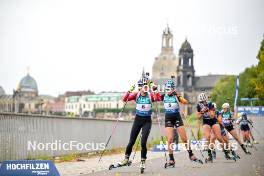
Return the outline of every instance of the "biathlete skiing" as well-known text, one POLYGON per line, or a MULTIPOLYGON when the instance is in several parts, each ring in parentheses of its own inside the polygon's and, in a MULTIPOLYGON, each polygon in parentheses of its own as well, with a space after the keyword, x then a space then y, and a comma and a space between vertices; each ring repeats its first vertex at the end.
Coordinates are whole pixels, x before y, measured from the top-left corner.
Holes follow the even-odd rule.
MULTIPOLYGON (((229 138, 225 129, 221 123, 219 123, 221 131, 221 135, 223 139, 225 145, 228 146, 229 146, 230 142, 229 143, 229 138)), ((213 132, 214 131, 211 131, 211 135, 210 142, 211 144, 215 144, 215 142, 216 138, 213 132)), ((240 159, 240 156, 238 155, 237 154, 233 149, 231 145, 230 148, 231 153, 233 156, 234 157, 238 159, 240 159)), ((219 116, 220 112, 221 111, 217 110, 217 106, 216 103, 213 103, 213 105, 215 109, 216 119, 219 116)), ((212 151, 213 160, 214 159, 216 159, 216 152, 215 147, 212 151)))
POLYGON ((241 141, 233 126, 233 123, 232 123, 234 119, 233 117, 233 113, 230 111, 230 107, 229 103, 224 103, 222 106, 222 110, 218 117, 219 122, 220 122, 223 126, 234 138, 239 144, 244 152, 246 153, 244 154, 251 154, 246 147, 241 141))
POLYGON ((245 112, 243 112, 241 116, 241 117, 238 118, 236 122, 239 126, 240 124, 240 129, 241 133, 244 143, 246 143, 250 148, 252 145, 250 138, 250 129, 249 125, 253 125, 252 124, 251 118, 250 120, 245 112))
POLYGON ((201 160, 196 158, 191 149, 189 144, 183 122, 180 112, 180 103, 182 104, 186 104, 189 102, 181 96, 176 92, 174 81, 170 79, 166 82, 165 87, 165 91, 166 93, 161 95, 157 93, 157 101, 163 101, 165 114, 165 125, 167 141, 168 142, 169 162, 165 163, 165 167, 170 166, 174 167, 175 165, 175 161, 173 153, 173 146, 172 146, 174 139, 174 127, 176 127, 178 133, 187 150, 189 157, 190 160, 194 162, 203 163, 201 160))
POLYGON ((131 101, 135 101, 136 103, 136 113, 132 128, 131 130, 129 142, 126 148, 125 154, 125 158, 120 162, 118 163, 118 167, 129 165, 131 164, 130 160, 129 159, 132 152, 133 145, 134 145, 138 135, 141 130, 141 158, 140 167, 141 173, 143 173, 145 168, 145 164, 147 157, 147 140, 151 129, 152 123, 151 117, 152 113, 152 102, 156 101, 157 99, 158 98, 154 98, 160 94, 158 93, 150 93, 149 90, 149 81, 146 77, 142 77, 138 82, 138 86, 139 90, 138 92, 133 92, 135 88, 134 84, 124 96, 123 99, 124 102, 131 101))
POLYGON ((206 145, 205 146, 208 153, 208 157, 206 158, 206 162, 213 162, 213 157, 211 149, 212 149, 208 144, 210 141, 211 133, 213 132, 217 140, 219 141, 225 155, 225 157, 227 160, 231 159, 235 160, 235 158, 230 156, 230 151, 224 147, 224 141, 221 135, 221 131, 220 126, 217 121, 217 116, 215 110, 215 108, 212 102, 208 101, 208 99, 205 93, 202 93, 198 95, 197 114, 198 119, 202 119, 203 121, 203 135, 206 141, 206 145))

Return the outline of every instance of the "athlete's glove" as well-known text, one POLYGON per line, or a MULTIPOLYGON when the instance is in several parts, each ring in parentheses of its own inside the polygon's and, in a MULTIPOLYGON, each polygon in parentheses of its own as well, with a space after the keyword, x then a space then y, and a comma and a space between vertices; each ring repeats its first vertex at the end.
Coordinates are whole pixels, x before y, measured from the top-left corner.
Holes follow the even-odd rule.
POLYGON ((132 85, 130 89, 127 91, 131 93, 132 92, 135 90, 135 85, 132 85))
POLYGON ((209 108, 206 106, 205 106, 201 109, 201 113, 204 114, 204 113, 209 111, 209 108))

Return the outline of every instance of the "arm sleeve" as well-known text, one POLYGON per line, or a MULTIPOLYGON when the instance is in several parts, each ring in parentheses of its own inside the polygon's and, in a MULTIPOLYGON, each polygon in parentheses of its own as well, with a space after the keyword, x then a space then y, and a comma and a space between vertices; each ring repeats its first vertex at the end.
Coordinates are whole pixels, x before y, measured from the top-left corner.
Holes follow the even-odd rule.
POLYGON ((137 92, 131 93, 128 92, 124 95, 123 100, 123 101, 127 101, 136 100, 137 95, 138 93, 137 92))
POLYGON ((177 96, 177 100, 178 99, 180 103, 185 104, 189 103, 188 102, 187 100, 180 96, 177 96))
POLYGON ((155 93, 151 93, 151 98, 153 102, 156 101, 162 101, 162 97, 159 93, 153 94, 155 93))

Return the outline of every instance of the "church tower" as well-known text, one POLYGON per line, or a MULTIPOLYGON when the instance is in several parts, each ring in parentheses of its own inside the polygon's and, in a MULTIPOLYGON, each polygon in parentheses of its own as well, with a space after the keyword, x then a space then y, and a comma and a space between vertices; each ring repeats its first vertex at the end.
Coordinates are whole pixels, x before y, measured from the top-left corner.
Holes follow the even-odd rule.
POLYGON ((178 59, 174 53, 173 44, 173 35, 168 25, 163 32, 162 37, 161 49, 161 53, 155 59, 154 63, 152 67, 152 76, 153 80, 158 80, 158 82, 160 82, 159 80, 171 78, 171 75, 176 75, 176 70, 178 62, 178 59))
POLYGON ((195 81, 194 83, 195 72, 193 64, 193 51, 189 42, 188 42, 186 38, 179 51, 179 63, 177 67, 177 85, 180 87, 184 88, 184 90, 190 90, 194 87, 195 81))

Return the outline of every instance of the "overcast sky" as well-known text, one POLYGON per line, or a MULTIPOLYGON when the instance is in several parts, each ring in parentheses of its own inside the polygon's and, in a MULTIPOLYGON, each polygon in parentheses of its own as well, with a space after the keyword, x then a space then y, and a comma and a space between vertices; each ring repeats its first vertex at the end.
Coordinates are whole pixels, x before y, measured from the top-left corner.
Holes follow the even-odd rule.
POLYGON ((49 0, 42 1, 36 0, 27 1, 23 0, 0 0, 0 84, 7 93, 11 93, 13 88, 16 88, 21 78, 26 75, 28 66, 30 66, 30 73, 37 81, 40 94, 47 94, 56 95, 66 91, 85 90, 90 89, 97 92, 104 90, 109 91, 123 91, 128 89, 134 82, 138 80, 143 67, 150 72, 155 58, 161 51, 161 34, 168 23, 174 35, 174 50, 176 55, 186 36, 194 51, 194 63, 196 75, 217 74, 237 74, 247 67, 257 63, 256 57, 264 31, 264 14, 263 10, 264 0, 206 0, 183 0, 179 1, 157 0, 133 0, 128 1, 122 0, 93 0, 79 1, 73 0, 69 1, 49 0))

